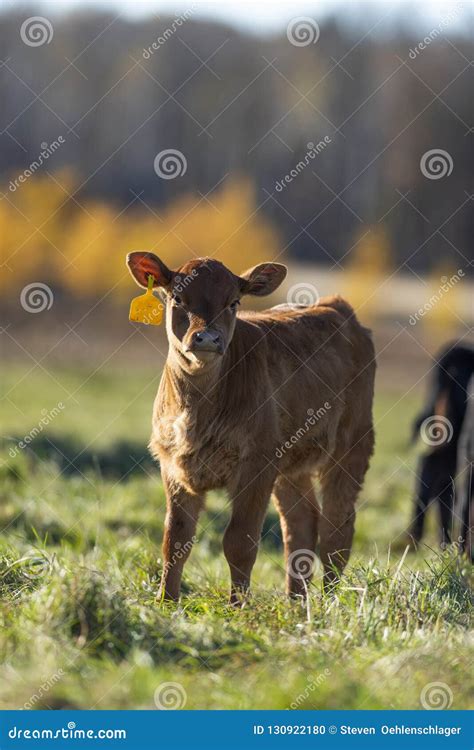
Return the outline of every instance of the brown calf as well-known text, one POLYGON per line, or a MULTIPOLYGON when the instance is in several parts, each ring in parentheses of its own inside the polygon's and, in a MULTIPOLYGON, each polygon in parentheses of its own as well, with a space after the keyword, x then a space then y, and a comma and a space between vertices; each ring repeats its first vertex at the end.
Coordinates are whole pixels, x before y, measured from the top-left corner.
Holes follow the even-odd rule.
POLYGON ((347 562, 352 544, 356 499, 373 451, 372 405, 375 364, 371 333, 359 324, 351 307, 339 297, 327 297, 308 307, 281 306, 261 312, 236 313, 242 295, 264 296, 274 291, 285 278, 286 267, 272 262, 259 265, 239 277, 215 259, 197 259, 172 272, 152 253, 134 252, 127 257, 128 266, 138 284, 146 288, 149 274, 166 298, 166 323, 169 351, 155 403, 150 450, 159 460, 167 498, 167 510, 163 547, 164 567, 160 595, 174 600, 179 596, 183 565, 189 554, 206 491, 225 487, 232 501, 232 514, 222 542, 231 573, 231 602, 238 603, 249 585, 265 514, 272 493, 280 516, 287 563, 287 589, 290 595, 305 595, 313 565, 298 565, 297 555, 313 556, 318 534, 326 584, 335 581, 347 562), (311 476, 318 475, 322 493, 322 509, 317 503, 311 476))

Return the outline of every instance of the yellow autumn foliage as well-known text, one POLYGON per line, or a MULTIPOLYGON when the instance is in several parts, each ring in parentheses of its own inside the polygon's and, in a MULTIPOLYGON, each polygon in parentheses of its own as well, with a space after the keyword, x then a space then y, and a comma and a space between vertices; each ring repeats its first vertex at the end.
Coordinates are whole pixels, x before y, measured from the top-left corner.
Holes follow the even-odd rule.
POLYGON ((382 226, 375 225, 364 228, 356 242, 345 265, 345 272, 343 276, 343 294, 349 299, 356 310, 360 310, 361 317, 366 321, 371 321, 376 317, 383 303, 383 294, 378 294, 378 289, 392 271, 392 255, 389 241, 386 232, 382 226))
POLYGON ((80 296, 86 297, 130 291, 130 278, 125 266, 125 255, 132 250, 148 250, 160 255, 169 267, 176 268, 192 257, 211 256, 219 259, 237 273, 257 263, 276 257, 280 252, 280 244, 274 228, 256 209, 254 190, 248 181, 238 178, 228 179, 221 189, 205 198, 198 195, 187 195, 160 209, 137 200, 125 209, 102 201, 86 199, 73 193, 78 184, 69 171, 51 175, 35 175, 12 192, 4 188, 5 197, 0 203, 0 285, 4 288, 17 288, 33 280, 56 284, 80 296))
MULTIPOLYGON (((463 317, 462 292, 459 283, 465 275, 464 271, 453 266, 438 265, 429 276, 426 296, 428 309, 422 320, 429 338, 439 338, 448 339, 455 336, 463 317)), ((464 309, 470 309, 466 305, 464 309)))

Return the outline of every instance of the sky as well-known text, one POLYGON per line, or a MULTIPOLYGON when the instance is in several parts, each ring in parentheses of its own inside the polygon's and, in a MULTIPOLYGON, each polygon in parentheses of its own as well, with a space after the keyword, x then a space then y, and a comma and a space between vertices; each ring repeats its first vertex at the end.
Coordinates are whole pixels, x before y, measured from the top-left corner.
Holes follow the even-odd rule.
MULTIPOLYGON (((57 13, 74 9, 101 8, 119 12, 128 17, 142 17, 152 13, 174 17, 192 8, 194 18, 207 18, 224 21, 243 29, 263 33, 270 33, 278 31, 285 27, 291 18, 307 15, 318 21, 334 11, 341 11, 341 15, 349 20, 352 15, 363 19, 370 9, 377 20, 386 15, 388 29, 391 20, 395 17, 408 25, 416 25, 427 33, 452 12, 454 17, 450 24, 454 31, 468 27, 473 28, 474 14, 474 0, 365 0, 361 2, 357 0, 30 0, 29 9, 33 7, 45 12, 57 13)), ((26 4, 20 0, 0 0, 0 9, 20 8, 26 4)))

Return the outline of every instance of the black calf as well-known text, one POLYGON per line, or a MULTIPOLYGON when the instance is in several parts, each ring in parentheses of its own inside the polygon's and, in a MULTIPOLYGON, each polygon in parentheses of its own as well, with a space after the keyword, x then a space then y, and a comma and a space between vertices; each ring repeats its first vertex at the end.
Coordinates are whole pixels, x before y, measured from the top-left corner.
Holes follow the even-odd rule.
POLYGON ((469 535, 469 517, 472 494, 472 469, 474 434, 474 410, 468 396, 469 381, 474 372, 474 348, 465 345, 453 344, 442 352, 438 358, 427 406, 414 422, 414 437, 420 432, 428 447, 428 451, 420 460, 414 512, 411 534, 416 543, 422 538, 426 508, 435 499, 439 504, 441 541, 448 544, 451 540, 453 527, 457 517, 460 538, 464 547, 470 550, 469 535), (456 497, 455 483, 457 475, 464 486, 456 497))

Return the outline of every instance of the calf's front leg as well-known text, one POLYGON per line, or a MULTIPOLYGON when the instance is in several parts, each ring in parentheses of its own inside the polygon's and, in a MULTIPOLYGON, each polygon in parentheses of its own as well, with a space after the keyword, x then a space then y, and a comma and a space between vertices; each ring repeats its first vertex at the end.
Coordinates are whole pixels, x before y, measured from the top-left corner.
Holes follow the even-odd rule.
POLYGON ((203 504, 203 496, 191 494, 182 487, 176 484, 167 477, 166 472, 162 473, 167 499, 167 511, 166 515, 162 550, 163 556, 163 569, 160 587, 157 599, 175 600, 179 599, 181 581, 184 564, 189 556, 195 538, 195 534, 198 517, 203 504))
POLYGON ((276 473, 272 467, 253 466, 249 471, 244 471, 230 490, 232 502, 232 515, 224 535, 223 543, 224 553, 230 568, 231 580, 230 604, 239 605, 250 584, 251 574, 257 555, 262 526, 272 490, 276 473))

